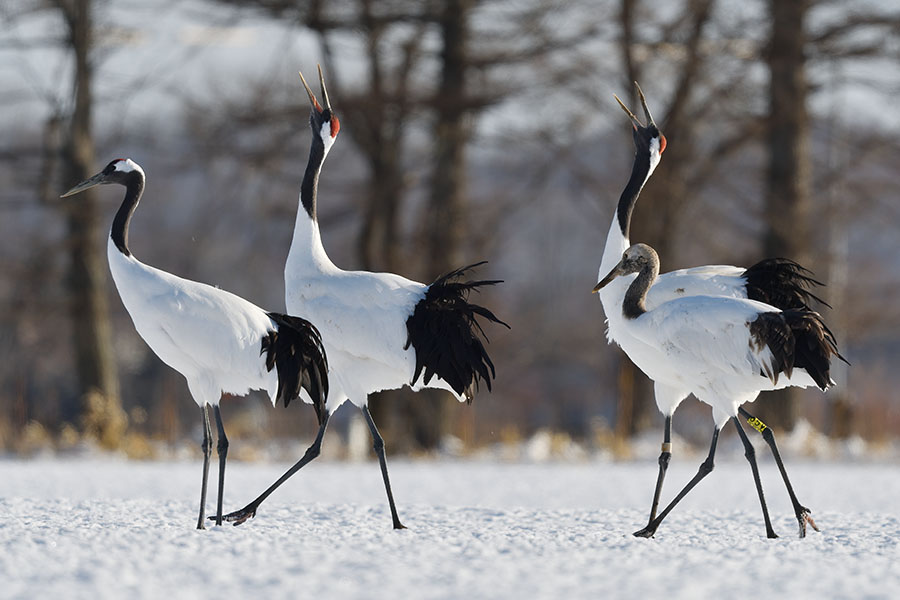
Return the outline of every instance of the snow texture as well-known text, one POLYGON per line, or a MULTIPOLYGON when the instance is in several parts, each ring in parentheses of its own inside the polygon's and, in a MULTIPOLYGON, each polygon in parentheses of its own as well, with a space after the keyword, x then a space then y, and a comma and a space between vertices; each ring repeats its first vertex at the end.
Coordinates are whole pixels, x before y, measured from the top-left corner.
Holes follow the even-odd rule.
MULTIPOLYGON (((773 598, 890 598, 900 589, 900 540, 897 498, 900 493, 900 474, 895 464, 793 462, 788 468, 801 501, 811 508, 821 531, 801 540, 784 488, 771 461, 761 464, 774 525, 781 538, 767 541, 748 465, 738 457, 726 457, 661 526, 655 539, 635 539, 630 533, 645 524, 656 473, 656 462, 620 463, 600 462, 526 464, 491 461, 391 461, 390 470, 400 515, 409 530, 393 532, 377 463, 315 462, 276 492, 247 524, 195 531, 200 461, 149 463, 110 459, 0 460, 0 598, 403 598, 773 598)), ((280 475, 287 465, 234 462, 226 474, 226 511, 239 508, 280 475)), ((696 471, 696 460, 676 456, 667 478, 663 503, 696 471)))

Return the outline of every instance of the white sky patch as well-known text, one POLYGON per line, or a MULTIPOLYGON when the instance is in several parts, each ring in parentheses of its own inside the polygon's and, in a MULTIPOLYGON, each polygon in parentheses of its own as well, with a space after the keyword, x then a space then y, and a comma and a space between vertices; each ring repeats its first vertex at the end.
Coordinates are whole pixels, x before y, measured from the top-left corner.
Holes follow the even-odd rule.
POLYGON ((221 27, 194 25, 189 25, 182 28, 179 32, 179 39, 185 46, 217 46, 237 48, 248 48, 258 43, 256 28, 246 27, 221 27))

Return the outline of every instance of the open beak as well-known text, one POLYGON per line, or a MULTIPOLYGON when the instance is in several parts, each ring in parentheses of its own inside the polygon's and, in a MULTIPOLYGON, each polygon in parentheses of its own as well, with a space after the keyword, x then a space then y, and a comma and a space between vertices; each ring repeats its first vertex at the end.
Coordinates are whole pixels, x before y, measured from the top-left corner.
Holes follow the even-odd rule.
POLYGON ((299 74, 303 84, 309 97, 312 108, 321 114, 326 109, 331 109, 330 102, 325 84, 322 70, 320 65, 317 65, 322 95, 325 106, 324 110, 319 103, 310 87, 307 83, 301 71, 299 74))
POLYGON ((323 109, 317 100, 313 92, 307 83, 301 71, 299 74, 302 82, 309 97, 310 102, 312 107, 315 111, 319 113, 323 112, 323 109))
POLYGON ((321 65, 317 65, 320 82, 320 84, 323 100, 325 104, 325 109, 331 110, 330 100, 328 95, 324 80, 323 71, 322 73, 321 65))
MULTIPOLYGON (((647 104, 646 99, 638 83, 634 81, 640 101, 647 120, 647 128, 651 125, 655 125, 655 122, 647 104)), ((620 106, 625 112, 636 127, 644 128, 645 126, 641 122, 634 114, 615 94, 614 96, 620 106)))
POLYGON ((611 282, 617 277, 622 274, 621 271, 621 263, 619 263, 593 288, 592 293, 596 293, 607 285, 611 282))
POLYGON ((101 184, 105 182, 105 175, 101 172, 85 180, 71 188, 70 190, 60 196, 62 198, 68 197, 101 184))

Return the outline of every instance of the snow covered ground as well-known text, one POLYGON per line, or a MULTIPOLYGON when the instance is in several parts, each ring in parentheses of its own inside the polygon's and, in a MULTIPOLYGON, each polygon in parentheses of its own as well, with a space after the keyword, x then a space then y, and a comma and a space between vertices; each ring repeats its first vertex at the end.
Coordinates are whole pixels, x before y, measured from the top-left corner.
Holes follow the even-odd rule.
MULTIPOLYGON (((900 468, 892 464, 789 462, 788 468, 801 501, 811 508, 821 531, 801 541, 782 483, 770 460, 761 465, 778 540, 766 540, 749 468, 739 455, 719 459, 716 469, 670 516, 652 540, 634 538, 630 533, 644 525, 656 474, 655 462, 620 463, 606 462, 509 464, 493 461, 391 461, 390 469, 400 515, 409 530, 393 532, 377 463, 318 462, 304 469, 263 504, 256 518, 241 526, 194 530, 201 462, 132 462, 108 458, 0 460, 0 597, 5 598, 534 598, 896 598, 900 589, 900 468)), ((229 463, 226 479, 226 510, 238 509, 278 477, 288 465, 241 463, 229 463)), ((662 501, 666 502, 695 471, 700 459, 675 456, 662 501)))

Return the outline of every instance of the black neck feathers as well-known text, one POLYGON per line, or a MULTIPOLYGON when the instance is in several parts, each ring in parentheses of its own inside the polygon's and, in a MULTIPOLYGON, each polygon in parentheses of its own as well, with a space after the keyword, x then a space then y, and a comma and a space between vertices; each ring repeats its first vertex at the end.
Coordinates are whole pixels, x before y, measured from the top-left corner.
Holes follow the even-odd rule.
POLYGON ((628 239, 630 235, 630 223, 633 210, 641 190, 648 176, 650 168, 650 158, 648 153, 643 152, 636 150, 631 176, 627 184, 620 197, 617 209, 617 214, 620 228, 623 236, 628 239))
POLYGON ((324 144, 320 137, 314 134, 310 152, 309 159, 301 186, 301 201, 304 208, 312 221, 317 221, 316 200, 318 179, 324 159, 325 153, 324 144))
POLYGON ((123 182, 126 187, 125 197, 115 216, 110 234, 112 240, 120 252, 126 256, 132 256, 128 247, 128 240, 130 221, 143 193, 145 182, 144 174, 138 170, 129 173, 123 182))
POLYGON ((635 319, 646 313, 645 300, 648 291, 656 277, 652 269, 648 267, 640 271, 637 277, 628 288, 625 295, 623 303, 623 315, 628 319, 635 319))

